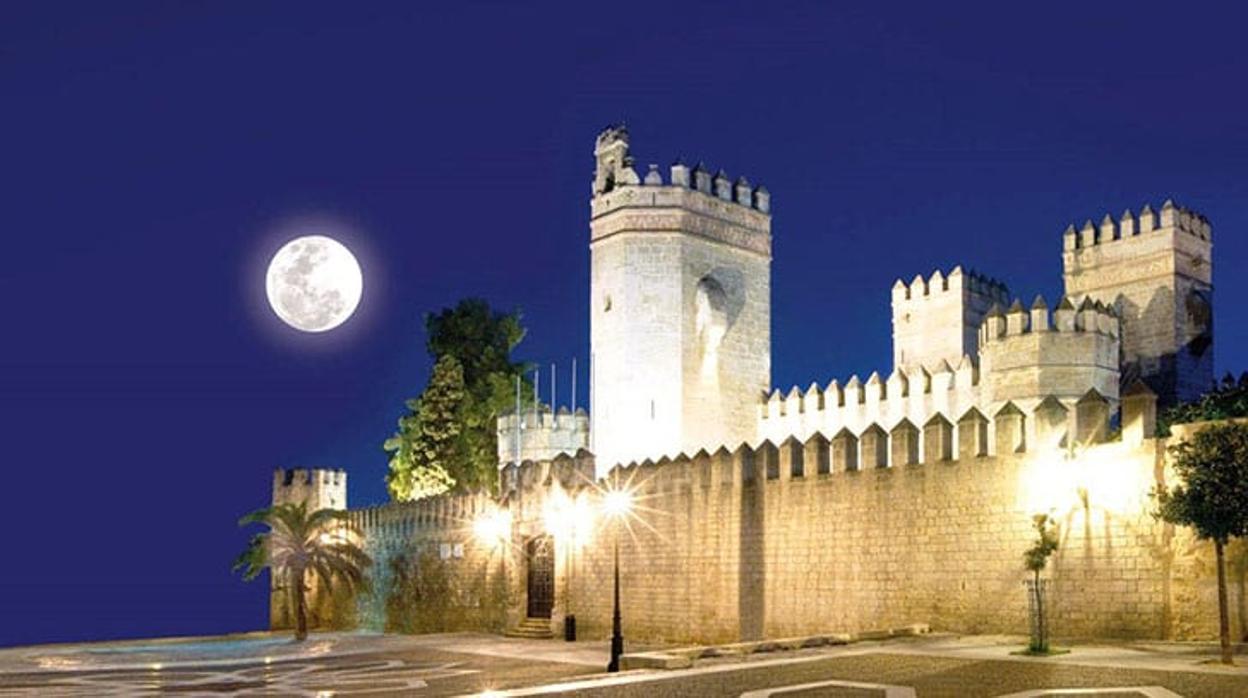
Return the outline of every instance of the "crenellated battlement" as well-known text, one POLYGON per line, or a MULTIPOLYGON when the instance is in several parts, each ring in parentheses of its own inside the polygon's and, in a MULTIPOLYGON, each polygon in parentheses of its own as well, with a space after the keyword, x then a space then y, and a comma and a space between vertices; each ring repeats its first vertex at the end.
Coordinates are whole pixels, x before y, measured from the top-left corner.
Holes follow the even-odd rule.
POLYGON ((898 277, 892 288, 893 302, 908 301, 918 301, 947 294, 961 294, 966 292, 984 296, 996 302, 1008 303, 1009 293, 1008 287, 1001 281, 973 271, 964 271, 960 265, 946 273, 936 269, 927 279, 918 274, 908 283, 898 277))
POLYGON ((1163 405, 1196 398, 1211 387, 1213 379, 1212 331, 1212 229, 1206 217, 1167 200, 1157 211, 1146 205, 1137 215, 1127 211, 1116 221, 1107 214, 1098 225, 1088 220, 1078 229, 1070 225, 1063 236, 1063 275, 1066 294, 1076 299, 1088 297, 1112 306, 1122 321, 1120 362, 1123 381, 1145 380, 1159 396, 1163 405))
POLYGON ((430 531, 470 533, 479 514, 493 509, 495 504, 491 496, 484 492, 437 496, 410 502, 395 502, 349 511, 348 520, 356 530, 360 531, 370 547, 375 550, 401 548, 420 533, 430 531))
POLYGON ((1139 213, 1138 218, 1129 210, 1125 211, 1116 222, 1108 212, 1097 225, 1089 218, 1077 229, 1073 223, 1068 226, 1063 235, 1064 250, 1071 251, 1131 240, 1140 236, 1172 230, 1187 234, 1204 241, 1211 241, 1212 232, 1210 223, 1204 215, 1175 204, 1167 199, 1156 213, 1147 203, 1139 213))
POLYGON ((608 127, 598 137, 595 148, 597 167, 592 195, 595 200, 621 188, 636 186, 655 188, 669 187, 675 189, 696 192, 720 201, 734 203, 744 208, 764 214, 770 214, 770 194, 764 185, 752 186, 746 177, 740 175, 734 182, 722 168, 713 173, 701 161, 691 168, 679 159, 671 165, 669 179, 665 182, 657 164, 651 164, 644 178, 639 177, 634 167, 634 158, 629 152, 629 140, 627 128, 621 125, 608 127))
POLYGON ((594 150, 597 164, 591 202, 591 241, 597 241, 622 233, 690 233, 770 257, 770 194, 764 185, 753 186, 743 175, 733 180, 723 169, 713 172, 702 162, 691 167, 680 160, 671 165, 666 182, 657 165, 651 165, 644 178, 638 176, 630 154, 627 130, 623 126, 607 128, 599 137, 594 150))
POLYGON ((1118 316, 1112 308, 1086 297, 1077 304, 1071 297, 1064 297, 1051 312, 1043 297, 1038 296, 1028 308, 1016 299, 1005 311, 996 306, 985 319, 980 332, 980 366, 987 378, 981 399, 984 405, 993 406, 1009 401, 1031 406, 1050 394, 1071 404, 1092 388, 1116 405, 1119 393, 1119 348, 1121 331, 1118 316))
POLYGON ((792 436, 803 439, 814 433, 835 434, 846 429, 856 433, 873 423, 892 425, 904 419, 923 425, 936 413, 960 413, 978 404, 980 375, 974 360, 964 355, 955 367, 942 360, 930 370, 924 367, 909 369, 896 368, 886 379, 875 371, 864 382, 856 374, 843 383, 833 379, 824 389, 813 383, 804 391, 795 386, 786 393, 776 390, 759 405, 759 440, 777 440, 792 436))
MULTIPOLYGON (((834 432, 815 431, 807 435, 789 434, 777 439, 765 439, 754 445, 741 444, 613 465, 600 471, 604 474, 595 481, 594 454, 585 452, 552 460, 505 464, 500 483, 502 498, 516 500, 557 485, 566 491, 592 486, 604 491, 622 483, 632 486, 647 483, 664 490, 667 483, 686 481, 690 470, 709 476, 713 482, 736 486, 752 480, 788 480, 883 468, 966 461, 989 457, 1018 457, 1033 453, 1052 455, 1047 449, 1074 442, 1083 449, 1107 442, 1109 437, 1110 403, 1093 389, 1080 398, 1066 419, 1054 421, 1051 414, 1058 397, 1049 395, 1028 409, 1009 402, 986 414, 974 406, 962 412, 939 410, 918 424, 907 418, 871 420, 853 428, 843 427, 834 432)), ((1145 387, 1138 400, 1124 406, 1123 424, 1133 425, 1121 437, 1127 446, 1134 446, 1151 437, 1155 398, 1145 387)))
POLYGON ((1009 338, 1036 332, 1081 333, 1094 333, 1117 339, 1120 334, 1119 320, 1113 308, 1086 296, 1077 307, 1070 297, 1064 297, 1051 313, 1043 296, 1037 296, 1029 307, 1024 307, 1020 299, 1015 299, 1007 310, 995 305, 989 313, 980 329, 980 343, 981 349, 991 343, 1005 341, 1009 338))
POLYGON ((582 408, 573 413, 563 406, 552 412, 548 406, 543 405, 539 408, 530 407, 522 409, 519 416, 514 412, 500 415, 497 420, 497 436, 498 460, 500 464, 517 460, 537 460, 553 458, 564 453, 570 454, 589 447, 589 416, 582 408))

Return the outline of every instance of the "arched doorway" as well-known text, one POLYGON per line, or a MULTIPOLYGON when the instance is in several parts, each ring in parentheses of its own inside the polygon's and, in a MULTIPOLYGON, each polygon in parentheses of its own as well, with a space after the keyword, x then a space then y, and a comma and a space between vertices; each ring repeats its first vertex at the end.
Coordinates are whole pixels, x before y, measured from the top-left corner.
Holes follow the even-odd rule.
POLYGON ((541 535, 531 539, 526 543, 525 552, 527 567, 527 617, 550 619, 554 604, 554 571, 555 565, 553 541, 549 535, 541 535))

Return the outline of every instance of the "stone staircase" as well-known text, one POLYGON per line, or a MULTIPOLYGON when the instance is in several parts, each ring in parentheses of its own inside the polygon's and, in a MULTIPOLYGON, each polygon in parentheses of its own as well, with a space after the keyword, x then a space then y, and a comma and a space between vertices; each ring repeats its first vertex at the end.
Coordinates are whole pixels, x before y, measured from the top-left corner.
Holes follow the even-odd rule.
POLYGON ((553 639, 553 634, 551 627, 551 621, 547 618, 525 618, 518 626, 504 630, 504 636, 509 637, 535 639, 553 639))

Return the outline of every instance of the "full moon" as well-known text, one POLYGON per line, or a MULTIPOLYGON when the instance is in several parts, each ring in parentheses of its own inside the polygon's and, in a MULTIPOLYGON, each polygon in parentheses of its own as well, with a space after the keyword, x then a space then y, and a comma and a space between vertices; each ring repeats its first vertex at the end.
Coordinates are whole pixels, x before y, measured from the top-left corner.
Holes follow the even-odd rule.
POLYGON ((269 302, 276 315, 290 326, 305 332, 324 332, 339 326, 351 316, 360 301, 363 283, 361 269, 354 255, 341 243, 329 237, 317 235, 295 238, 281 247, 269 263, 266 279, 266 291, 269 302))

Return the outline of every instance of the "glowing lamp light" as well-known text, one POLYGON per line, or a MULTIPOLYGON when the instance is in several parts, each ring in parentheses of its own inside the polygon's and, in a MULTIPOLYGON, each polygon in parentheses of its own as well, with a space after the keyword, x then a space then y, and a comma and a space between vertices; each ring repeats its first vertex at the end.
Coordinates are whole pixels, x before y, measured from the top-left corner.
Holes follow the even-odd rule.
POLYGON ((603 500, 603 509, 606 514, 611 517, 620 517, 626 515, 632 510, 632 494, 625 490, 613 490, 606 493, 603 500))
POLYGON ((571 498, 558 488, 545 504, 543 518, 545 529, 551 535, 562 538, 570 545, 582 546, 588 543, 594 524, 594 513, 587 500, 583 497, 571 498))
POLYGON ((496 509, 491 512, 481 515, 474 523, 474 534, 483 545, 492 548, 502 544, 510 537, 512 522, 510 511, 500 509, 496 509))
POLYGON ((1151 483, 1151 468, 1141 468, 1124 450, 1122 444, 1102 444, 1094 448, 1052 449, 1044 457, 1033 460, 1026 466, 1019 483, 1019 504, 1030 513, 1064 514, 1068 512, 1083 511, 1102 519, 1106 514, 1123 515, 1146 510, 1147 502, 1140 492, 1147 492, 1151 483))

